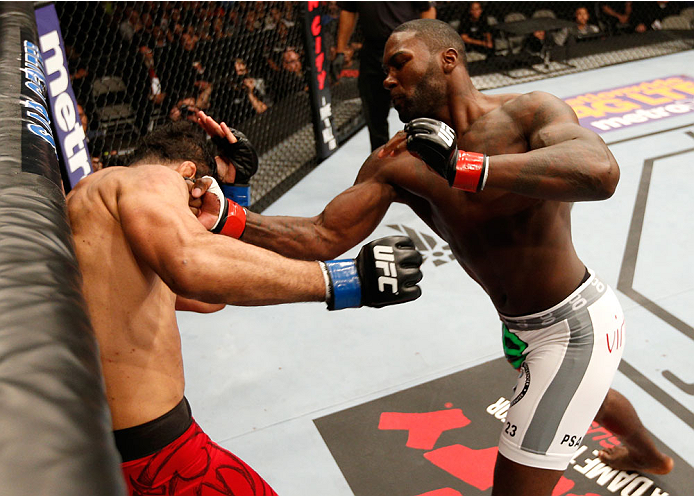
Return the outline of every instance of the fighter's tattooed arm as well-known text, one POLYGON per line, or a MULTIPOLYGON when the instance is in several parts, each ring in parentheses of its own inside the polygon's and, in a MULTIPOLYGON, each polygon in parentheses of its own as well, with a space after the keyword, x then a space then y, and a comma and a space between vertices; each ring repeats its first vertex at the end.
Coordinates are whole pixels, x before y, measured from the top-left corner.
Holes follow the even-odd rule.
POLYGON ((491 158, 487 187, 493 186, 536 198, 566 201, 584 201, 605 199, 611 196, 619 179, 619 168, 609 149, 598 135, 580 126, 572 109, 562 101, 546 93, 535 92, 518 98, 518 107, 523 109, 513 118, 528 141, 529 149, 526 153, 499 155, 491 158))

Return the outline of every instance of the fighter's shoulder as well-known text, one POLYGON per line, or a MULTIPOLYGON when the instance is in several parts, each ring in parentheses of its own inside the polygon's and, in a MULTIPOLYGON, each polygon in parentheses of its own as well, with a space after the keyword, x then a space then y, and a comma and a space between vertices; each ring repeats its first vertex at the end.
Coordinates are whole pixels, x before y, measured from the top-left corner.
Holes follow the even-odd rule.
POLYGON ((417 159, 410 154, 406 152, 380 157, 378 152, 382 149, 380 148, 371 153, 362 165, 357 178, 357 182, 362 182, 368 180, 386 183, 398 183, 400 179, 410 170, 416 166, 417 159))
POLYGON ((535 124, 554 121, 558 119, 566 119, 575 120, 575 115, 571 107, 559 98, 549 93, 542 91, 534 91, 526 93, 507 95, 509 97, 504 103, 502 107, 514 120, 521 121, 525 121, 535 124))
POLYGON ((115 195, 118 188, 124 167, 110 167, 93 173, 81 179, 75 187, 68 193, 67 197, 68 205, 73 205, 84 202, 90 203, 98 199, 104 200, 104 199, 115 195))

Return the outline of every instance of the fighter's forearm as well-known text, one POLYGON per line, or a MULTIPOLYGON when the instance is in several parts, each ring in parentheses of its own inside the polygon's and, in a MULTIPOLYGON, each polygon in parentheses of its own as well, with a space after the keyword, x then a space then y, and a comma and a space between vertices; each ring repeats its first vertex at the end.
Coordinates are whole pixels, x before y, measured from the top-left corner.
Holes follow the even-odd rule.
POLYGON ((318 263, 288 259, 270 251, 257 248, 223 236, 206 233, 193 238, 175 257, 165 260, 157 272, 173 291, 184 298, 212 304, 221 303, 234 305, 251 306, 298 302, 324 301, 326 294, 325 279, 318 263))
POLYGON ((308 260, 324 260, 336 257, 342 253, 341 248, 334 243, 333 238, 326 238, 315 217, 311 218, 280 216, 265 216, 248 212, 244 233, 241 239, 245 242, 270 250, 290 258, 308 260))
POLYGON ((518 154, 505 154, 490 157, 486 188, 497 188, 523 195, 537 198, 570 202, 600 200, 608 198, 613 194, 619 179, 619 168, 613 156, 602 142, 598 143, 594 140, 583 140, 579 138, 518 154))
POLYGON ((246 228, 241 240, 274 251, 290 258, 309 260, 326 260, 336 258, 365 239, 378 225, 396 196, 395 191, 388 183, 363 178, 360 182, 340 194, 331 201, 319 215, 312 217, 263 216, 249 212, 246 221, 246 228))

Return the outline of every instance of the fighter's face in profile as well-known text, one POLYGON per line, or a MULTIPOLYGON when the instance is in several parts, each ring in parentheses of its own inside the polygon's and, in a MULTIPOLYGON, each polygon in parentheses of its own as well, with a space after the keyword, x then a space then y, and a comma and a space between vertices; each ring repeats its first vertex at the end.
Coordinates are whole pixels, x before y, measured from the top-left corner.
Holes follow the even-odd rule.
POLYGON ((418 117, 429 117, 436 118, 439 109, 446 104, 446 96, 443 75, 436 56, 431 54, 426 44, 421 40, 417 38, 415 32, 401 32, 392 35, 385 46, 383 64, 386 76, 383 84, 386 89, 390 91, 391 99, 401 121, 406 122, 418 117))

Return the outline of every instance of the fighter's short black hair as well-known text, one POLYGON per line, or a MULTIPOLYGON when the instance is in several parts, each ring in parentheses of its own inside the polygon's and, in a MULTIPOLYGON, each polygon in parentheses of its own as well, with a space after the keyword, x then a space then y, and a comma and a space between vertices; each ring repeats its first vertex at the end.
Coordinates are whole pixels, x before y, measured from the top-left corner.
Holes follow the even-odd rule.
POLYGON ((404 32, 415 32, 418 38, 423 40, 431 51, 438 51, 453 48, 457 50, 461 56, 463 61, 465 61, 465 46, 460 35, 456 31, 450 24, 436 19, 416 19, 404 23, 394 29, 393 33, 404 32))
POLYGON ((168 164, 187 160, 196 164, 196 177, 201 177, 207 174, 218 179, 214 149, 205 132, 197 125, 189 121, 186 120, 167 124, 156 128, 141 138, 129 161, 129 165, 134 165, 145 162, 168 164))

